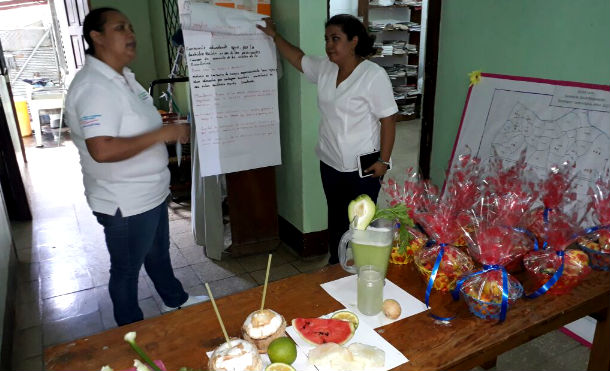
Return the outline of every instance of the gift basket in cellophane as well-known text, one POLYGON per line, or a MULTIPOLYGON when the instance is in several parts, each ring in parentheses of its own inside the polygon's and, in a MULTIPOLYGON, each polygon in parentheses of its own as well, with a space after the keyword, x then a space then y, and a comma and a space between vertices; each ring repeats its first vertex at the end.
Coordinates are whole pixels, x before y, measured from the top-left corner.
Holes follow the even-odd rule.
MULTIPOLYGON (((437 188, 428 181, 424 181, 420 179, 418 174, 411 169, 407 169, 408 179, 404 183, 400 184, 391 178, 383 184, 383 190, 389 197, 390 206, 402 205, 406 206, 408 215, 411 221, 414 219, 415 210, 427 209, 427 205, 435 200, 428 198, 438 194, 437 188)), ((413 261, 414 256, 428 241, 428 237, 416 227, 402 223, 397 223, 398 232, 398 241, 395 242, 390 255, 390 263, 397 264, 407 264, 413 261)))
MULTIPOLYGON (((432 289, 445 292, 454 288, 459 277, 471 271, 474 266, 471 258, 463 250, 452 245, 462 233, 459 220, 466 204, 471 208, 475 201, 458 196, 461 190, 449 179, 442 198, 436 193, 427 195, 425 204, 415 210, 414 219, 424 230, 431 240, 427 245, 416 253, 414 259, 416 266, 428 284, 427 293, 432 289)), ((460 158, 460 164, 464 165, 466 169, 456 169, 457 177, 459 183, 469 175, 462 173, 474 171, 473 161, 466 156, 460 158)), ((471 196, 477 192, 465 190, 471 196)), ((472 181, 469 187, 478 187, 472 181)), ((429 191, 438 191, 430 187, 429 191)))
MULTIPOLYGON (((452 203, 458 212, 456 216, 458 220, 458 224, 463 226, 463 230, 471 232, 475 230, 473 225, 466 225, 466 221, 470 220, 468 214, 460 211, 468 210, 479 200, 481 192, 480 186, 481 180, 481 162, 479 158, 468 155, 461 155, 451 172, 451 177, 448 181, 444 192, 443 199, 452 203)), ((461 247, 467 246, 466 239, 460 228, 459 234, 451 245, 461 247)))
POLYGON ((523 260, 524 266, 529 275, 537 285, 538 289, 530 297, 539 295, 547 291, 552 294, 563 294, 571 291, 590 271, 588 256, 582 251, 568 248, 578 237, 578 226, 576 210, 569 214, 565 212, 567 204, 576 198, 575 188, 570 177, 570 166, 565 165, 552 167, 546 179, 541 180, 538 185, 544 207, 536 209, 529 215, 529 229, 536 235, 540 249, 528 253, 523 260))
POLYGON ((474 265, 470 257, 462 250, 443 241, 454 241, 460 234, 460 228, 456 217, 457 213, 453 206, 440 202, 431 206, 429 211, 416 213, 415 218, 416 222, 422 226, 430 238, 434 240, 434 243, 430 243, 417 252, 414 259, 416 266, 428 284, 432 281, 432 288, 444 292, 454 289, 457 281, 461 276, 471 271, 474 265))
POLYGON ((567 249, 577 239, 577 229, 575 220, 569 221, 566 217, 550 219, 546 224, 544 233, 546 244, 546 249, 529 252, 523 259, 523 263, 526 270, 538 289, 529 297, 535 297, 546 292, 553 294, 564 294, 569 292, 590 273, 589 260, 587 255, 580 249, 567 249))
POLYGON ((538 194, 535 185, 535 180, 532 172, 526 172, 525 154, 523 153, 518 161, 512 166, 505 168, 502 160, 497 158, 490 161, 487 175, 484 180, 482 203, 479 208, 479 214, 483 215, 484 211, 493 212, 495 224, 512 230, 509 234, 513 234, 512 243, 507 247, 511 260, 503 264, 507 272, 515 272, 522 269, 522 258, 529 251, 537 247, 537 241, 533 234, 527 230, 525 216, 537 200, 538 194))
POLYGON ((576 199, 576 194, 574 185, 571 178, 571 167, 566 162, 560 166, 553 166, 545 178, 536 183, 536 187, 540 195, 543 206, 531 209, 527 216, 526 226, 528 230, 536 236, 538 244, 545 249, 545 236, 546 226, 550 220, 555 219, 566 221, 566 217, 562 211, 568 204, 576 199))
POLYGON ((483 266, 482 270, 469 274, 458 281, 455 291, 454 296, 461 294, 473 315, 485 319, 495 319, 503 321, 509 306, 523 295, 523 287, 516 278, 507 272, 505 266, 523 252, 520 246, 527 244, 527 237, 506 224, 507 220, 507 214, 498 214, 494 208, 493 200, 482 201, 478 209, 472 211, 471 223, 475 225, 474 232, 464 231, 469 253, 472 258, 483 266))
POLYGON ((592 213, 592 218, 595 226, 588 228, 583 231, 583 236, 579 237, 578 244, 581 249, 586 252, 589 257, 591 267, 598 270, 602 270, 606 271, 610 270, 610 169, 605 173, 605 177, 601 177, 596 181, 594 186, 589 189, 589 193, 591 200, 589 207, 592 213))

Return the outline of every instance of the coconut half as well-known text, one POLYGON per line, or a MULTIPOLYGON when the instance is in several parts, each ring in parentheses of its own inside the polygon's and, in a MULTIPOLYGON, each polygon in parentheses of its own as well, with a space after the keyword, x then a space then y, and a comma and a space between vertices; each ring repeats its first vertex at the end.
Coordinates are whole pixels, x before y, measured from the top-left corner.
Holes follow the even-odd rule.
POLYGON ((244 339, 254 344, 260 353, 266 353, 271 342, 277 338, 285 336, 286 322, 283 316, 273 310, 267 309, 261 310, 263 311, 258 310, 249 314, 242 326, 242 334, 244 339))
POLYGON ((245 340, 233 338, 228 343, 226 342, 217 347, 213 352, 208 363, 208 369, 214 371, 227 371, 231 370, 240 371, 258 371, 263 369, 263 363, 255 345, 245 340))

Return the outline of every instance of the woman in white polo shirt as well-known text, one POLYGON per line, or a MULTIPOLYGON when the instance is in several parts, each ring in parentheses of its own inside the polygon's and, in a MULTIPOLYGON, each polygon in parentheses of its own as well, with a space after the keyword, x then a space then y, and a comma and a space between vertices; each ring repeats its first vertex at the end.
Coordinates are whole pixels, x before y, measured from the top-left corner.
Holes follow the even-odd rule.
POLYGON ((170 174, 167 167, 168 157, 165 142, 188 141, 190 130, 187 125, 162 125, 161 117, 153 105, 152 99, 126 66, 136 57, 136 39, 131 23, 121 12, 111 8, 100 8, 91 11, 84 19, 83 34, 89 46, 84 67, 76 75, 70 86, 66 100, 67 122, 71 129, 71 136, 79 152, 87 201, 104 231, 111 262, 109 288, 116 323, 122 325, 142 320, 143 314, 138 304, 138 275, 143 264, 164 303, 163 311, 204 300, 208 297, 189 297, 173 273, 169 252, 169 226, 166 200, 169 193, 170 174))
POLYGON ((382 67, 366 59, 374 53, 373 42, 374 38, 368 35, 364 26, 357 18, 346 14, 332 16, 325 24, 326 57, 313 57, 305 55, 303 51, 283 39, 276 31, 274 23, 270 18, 265 19, 265 25, 258 28, 273 38, 281 55, 318 87, 318 106, 321 116, 316 153, 320 160, 321 177, 327 202, 330 258, 329 263, 334 264, 338 262, 337 248, 342 234, 348 229, 347 207, 350 201, 361 194, 367 194, 376 202, 381 185, 380 179, 387 171, 394 142, 395 134, 394 114, 398 111, 389 77, 382 67), (357 156, 379 150, 380 156, 377 162, 364 171, 373 175, 361 179, 358 173, 357 156))

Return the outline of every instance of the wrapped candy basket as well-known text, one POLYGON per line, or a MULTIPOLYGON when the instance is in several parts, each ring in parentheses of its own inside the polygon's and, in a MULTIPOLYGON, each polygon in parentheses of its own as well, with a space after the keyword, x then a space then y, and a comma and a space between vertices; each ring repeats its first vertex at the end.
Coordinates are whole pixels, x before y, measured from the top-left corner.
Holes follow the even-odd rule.
POLYGON ((583 250, 589 257, 591 267, 597 270, 610 271, 610 231, 604 230, 597 233, 593 233, 579 238, 578 243, 579 248, 583 250))
MULTIPOLYGON (((478 274, 474 274, 466 279, 460 288, 460 292, 468 306, 470 311, 476 316, 483 319, 490 319, 501 320, 501 310, 503 291, 503 273, 499 270, 489 270, 478 274)), ((510 306, 519 298, 523 295, 523 287, 518 280, 509 274, 507 274, 507 278, 508 298, 507 305, 510 306)))
MULTIPOLYGON (((591 269, 589 265, 587 254, 579 250, 565 250, 565 260, 563 273, 559 279, 548 291, 549 294, 564 294, 569 292, 590 273, 591 269)), ((527 272, 531 279, 535 282, 537 287, 541 287, 550 280, 561 265, 561 259, 553 250, 546 250, 542 251, 535 251, 531 252, 524 258, 523 262, 527 272)))
MULTIPOLYGON (((473 265, 472 261, 466 254, 456 247, 450 246, 444 246, 445 252, 434 281, 433 288, 442 292, 447 292, 455 288, 457 280, 463 275, 467 273, 473 269, 473 265)), ((440 246, 433 246, 433 247, 421 249, 415 256, 415 262, 416 266, 424 278, 425 282, 429 281, 436 259, 440 250, 440 246)))
POLYGON ((412 238, 410 242, 404 246, 398 247, 393 245, 391 252, 389 262, 393 264, 407 264, 413 261, 414 255, 428 242, 427 236, 414 228, 409 227, 405 228, 412 238))

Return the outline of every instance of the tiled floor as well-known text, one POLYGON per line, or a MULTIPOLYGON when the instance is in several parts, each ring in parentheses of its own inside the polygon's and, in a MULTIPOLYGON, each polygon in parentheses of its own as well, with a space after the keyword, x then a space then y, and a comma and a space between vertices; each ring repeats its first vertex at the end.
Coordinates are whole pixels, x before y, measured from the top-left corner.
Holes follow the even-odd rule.
MULTIPOLYGON (((18 286, 13 358, 14 371, 43 370, 43 348, 92 334, 116 326, 112 317, 112 309, 107 290, 109 259, 105 249, 103 233, 88 207, 84 197, 79 163, 75 147, 68 141, 58 148, 47 140, 44 148, 27 147, 28 161, 24 174, 33 215, 32 223, 19 223, 12 225, 18 254, 18 286)), ((228 256, 219 262, 207 259, 201 246, 196 245, 190 232, 190 206, 170 203, 171 254, 175 272, 189 293, 196 295, 205 293, 204 283, 208 281, 216 298, 262 284, 264 278, 267 254, 236 258, 228 256)), ((556 330, 498 357, 497 370, 585 370, 588 358, 588 349, 556 330)), ((273 255, 272 280, 277 280, 303 272, 313 271, 326 264, 327 256, 305 260, 296 257, 287 246, 282 246, 273 255)), ((396 149, 394 155, 394 176, 398 178, 405 175, 405 167, 415 166, 419 139, 417 123, 399 125, 396 149)), ((146 318, 160 315, 160 300, 146 274, 142 271, 140 283, 140 304, 146 318)))

